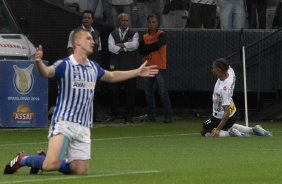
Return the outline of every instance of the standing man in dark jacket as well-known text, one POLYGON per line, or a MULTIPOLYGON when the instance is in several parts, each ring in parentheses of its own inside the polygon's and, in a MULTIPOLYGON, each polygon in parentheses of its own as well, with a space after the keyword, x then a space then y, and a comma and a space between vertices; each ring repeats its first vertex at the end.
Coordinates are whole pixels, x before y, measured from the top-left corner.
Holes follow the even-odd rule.
MULTIPOLYGON (((119 28, 118 28, 109 35, 108 44, 108 48, 112 55, 110 61, 110 71, 119 70, 125 71, 137 68, 138 54, 137 50, 139 45, 139 36, 138 32, 133 31, 129 28, 130 16, 125 13, 120 13, 118 17, 119 28)), ((111 84, 109 86, 111 105, 111 110, 112 116, 109 121, 114 121, 117 115, 118 116, 122 114, 118 108, 119 104, 119 99, 120 91, 123 87, 125 96, 125 111, 123 115, 124 117, 125 123, 133 123, 132 117, 133 117, 135 98, 136 88, 136 84, 137 78, 133 78, 119 83, 111 84)))
MULTIPOLYGON (((91 34, 95 42, 93 50, 93 53, 87 58, 92 59, 96 61, 99 62, 99 51, 103 50, 102 49, 101 44, 100 35, 99 31, 98 31, 92 27, 92 25, 94 21, 94 13, 90 10, 84 10, 86 11, 82 12, 82 23, 81 28, 88 30, 91 34)), ((69 39, 68 43, 67 48, 69 55, 73 54, 73 47, 71 42, 71 38, 74 31, 71 31, 69 38, 69 39)))

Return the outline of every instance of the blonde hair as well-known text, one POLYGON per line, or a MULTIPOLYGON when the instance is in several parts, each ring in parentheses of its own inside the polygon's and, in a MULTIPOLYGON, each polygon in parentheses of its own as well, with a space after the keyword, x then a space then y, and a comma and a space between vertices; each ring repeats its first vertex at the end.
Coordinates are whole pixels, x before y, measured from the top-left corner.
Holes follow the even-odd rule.
POLYGON ((80 27, 78 28, 76 28, 73 33, 71 38, 71 42, 74 50, 76 46, 75 44, 75 40, 81 36, 81 32, 88 32, 89 34, 89 31, 80 27))

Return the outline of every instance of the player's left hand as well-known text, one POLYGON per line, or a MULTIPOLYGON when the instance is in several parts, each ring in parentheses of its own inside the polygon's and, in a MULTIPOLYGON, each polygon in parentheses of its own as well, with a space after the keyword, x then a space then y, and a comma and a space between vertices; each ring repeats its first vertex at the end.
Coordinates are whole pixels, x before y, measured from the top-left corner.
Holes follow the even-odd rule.
POLYGON ((219 134, 220 130, 216 129, 215 127, 212 131, 212 137, 219 137, 219 134))

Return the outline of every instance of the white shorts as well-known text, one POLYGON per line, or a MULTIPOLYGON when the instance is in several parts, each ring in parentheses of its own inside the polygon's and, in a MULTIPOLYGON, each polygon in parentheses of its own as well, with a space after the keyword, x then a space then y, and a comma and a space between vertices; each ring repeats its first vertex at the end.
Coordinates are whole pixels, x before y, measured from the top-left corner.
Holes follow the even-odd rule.
POLYGON ((68 163, 75 160, 90 160, 91 156, 90 146, 91 146, 90 132, 90 128, 82 126, 77 123, 70 122, 66 121, 60 121, 55 124, 55 125, 51 124, 50 126, 48 138, 52 137, 59 134, 63 134, 64 135, 68 138, 69 142, 66 152, 68 156, 68 163))

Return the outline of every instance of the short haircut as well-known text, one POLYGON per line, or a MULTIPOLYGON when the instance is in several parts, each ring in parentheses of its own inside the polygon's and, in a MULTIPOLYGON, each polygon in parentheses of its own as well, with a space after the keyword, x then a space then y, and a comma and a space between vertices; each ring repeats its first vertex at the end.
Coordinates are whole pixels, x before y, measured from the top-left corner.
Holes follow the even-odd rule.
POLYGON ((159 22, 159 17, 155 14, 151 14, 147 16, 147 22, 150 18, 154 18, 158 21, 156 22, 159 22))
POLYGON ((85 13, 90 13, 92 18, 93 19, 94 19, 94 15, 93 11, 89 10, 84 10, 82 13, 82 19, 85 13))
POLYGON ((225 72, 226 71, 228 70, 229 66, 229 62, 224 58, 219 58, 215 60, 214 60, 213 64, 217 66, 216 67, 220 68, 221 70, 225 72))
POLYGON ((120 13, 118 16, 118 21, 119 23, 121 19, 123 16, 127 16, 130 20, 130 15, 126 13, 120 13))
POLYGON ((81 32, 89 32, 89 31, 80 27, 79 27, 75 29, 74 29, 73 33, 71 37, 71 41, 73 48, 74 50, 76 46, 75 43, 76 38, 80 36, 81 32))

